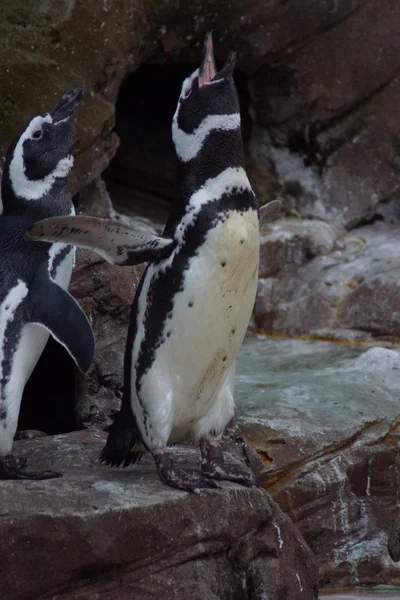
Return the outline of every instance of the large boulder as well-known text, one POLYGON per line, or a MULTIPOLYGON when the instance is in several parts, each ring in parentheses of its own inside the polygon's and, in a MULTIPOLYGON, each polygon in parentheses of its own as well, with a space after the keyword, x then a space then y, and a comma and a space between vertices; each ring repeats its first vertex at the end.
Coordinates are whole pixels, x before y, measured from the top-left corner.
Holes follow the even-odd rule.
POLYGON ((262 483, 282 509, 291 517, 315 554, 321 577, 321 585, 331 587, 370 585, 399 585, 399 568, 389 557, 387 550, 387 535, 398 515, 399 460, 399 439, 400 350, 374 346, 293 340, 278 340, 250 337, 242 348, 239 361, 236 390, 238 420, 242 430, 265 464, 262 483))
MULTIPOLYGON (((64 478, 39 482, 2 482, 0 489, 1 516, 0 521, 0 596, 6 600, 88 600, 98 599, 141 600, 188 598, 195 600, 249 599, 290 600, 316 600, 318 588, 318 575, 309 549, 291 522, 263 490, 246 488, 227 483, 218 490, 208 490, 192 495, 166 487, 158 479, 153 462, 147 458, 134 467, 122 470, 98 466, 96 458, 104 442, 105 435, 93 430, 15 443, 15 454, 28 458, 31 467, 56 469, 63 472, 64 478)), ((186 448, 177 448, 173 451, 178 461, 195 468, 197 452, 186 448)), ((230 460, 238 455, 234 443, 231 447, 230 460)))

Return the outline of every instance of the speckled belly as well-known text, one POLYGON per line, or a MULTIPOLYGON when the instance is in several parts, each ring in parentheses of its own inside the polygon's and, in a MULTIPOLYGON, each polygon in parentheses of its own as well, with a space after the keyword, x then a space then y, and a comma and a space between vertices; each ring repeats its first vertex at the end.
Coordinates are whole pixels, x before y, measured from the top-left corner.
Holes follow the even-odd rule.
MULTIPOLYGON (((175 433, 172 437, 184 439, 195 422, 210 410, 226 373, 233 363, 245 335, 253 306, 257 287, 259 254, 259 225, 256 211, 252 210, 241 215, 234 211, 222 222, 209 232, 197 255, 191 258, 189 267, 185 272, 183 290, 176 295, 172 316, 168 321, 164 344, 158 349, 156 358, 143 384, 143 399, 150 413, 157 409, 162 397, 166 413, 164 418, 171 418, 171 428, 175 433)), ((181 441, 170 437, 170 442, 181 441)))

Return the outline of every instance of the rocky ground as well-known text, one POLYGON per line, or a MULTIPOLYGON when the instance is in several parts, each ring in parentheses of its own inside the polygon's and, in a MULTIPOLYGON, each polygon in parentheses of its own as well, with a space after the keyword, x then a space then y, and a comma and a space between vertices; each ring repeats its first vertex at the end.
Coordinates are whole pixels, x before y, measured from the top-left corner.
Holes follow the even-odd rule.
POLYGON ((399 511, 399 467, 398 463, 399 439, 400 349, 377 346, 248 337, 239 357, 236 391, 238 420, 242 430, 265 464, 262 479, 264 486, 285 512, 290 515, 314 553, 318 564, 322 585, 332 588, 363 585, 400 585, 399 566, 391 561, 387 552, 387 533, 399 511))
MULTIPOLYGON (((31 467, 56 469, 64 474, 60 479, 37 482, 2 482, 0 489, 0 595, 3 600, 129 600, 141 600, 186 598, 206 600, 237 599, 312 600, 317 598, 318 574, 311 552, 291 521, 263 490, 224 483, 219 490, 207 490, 195 495, 168 488, 159 481, 152 460, 145 458, 140 464, 125 470, 99 466, 97 458, 105 440, 105 434, 90 430, 15 443, 16 455, 26 457, 31 467)), ((198 463, 198 452, 177 447, 173 452, 177 461, 194 469, 198 463)), ((243 443, 235 432, 227 445, 227 460, 243 460, 243 443)))

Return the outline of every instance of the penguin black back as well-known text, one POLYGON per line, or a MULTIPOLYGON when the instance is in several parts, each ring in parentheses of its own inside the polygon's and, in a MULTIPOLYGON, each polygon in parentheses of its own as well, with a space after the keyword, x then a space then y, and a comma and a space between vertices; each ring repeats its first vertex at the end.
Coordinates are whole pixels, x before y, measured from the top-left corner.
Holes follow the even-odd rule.
POLYGON ((12 456, 11 451, 24 387, 42 352, 50 334, 65 347, 80 368, 86 371, 93 358, 94 342, 91 327, 79 306, 67 291, 73 265, 74 248, 61 242, 38 244, 25 237, 26 230, 42 217, 73 214, 72 200, 67 188, 67 176, 73 164, 74 112, 83 96, 83 90, 75 89, 66 93, 51 112, 35 116, 16 137, 7 152, 2 181, 3 212, 0 216, 0 478, 29 479, 42 479, 60 475, 53 472, 30 472, 25 470, 23 464, 12 456))

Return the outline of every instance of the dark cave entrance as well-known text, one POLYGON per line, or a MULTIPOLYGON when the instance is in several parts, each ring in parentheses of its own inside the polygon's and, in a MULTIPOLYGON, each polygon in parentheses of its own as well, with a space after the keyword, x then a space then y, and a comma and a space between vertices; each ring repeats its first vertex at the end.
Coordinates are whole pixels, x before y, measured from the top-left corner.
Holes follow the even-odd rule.
MULTIPOLYGON (((171 135, 171 125, 183 80, 199 66, 190 63, 162 64, 144 64, 124 80, 120 88, 116 106, 116 131, 120 139, 120 146, 108 169, 103 174, 111 198, 116 211, 129 215, 137 215, 165 222, 170 205, 174 197, 176 165, 175 153, 171 135)), ((247 76, 238 70, 235 74, 235 82, 238 90, 241 109, 242 131, 245 146, 250 137, 252 123, 249 111, 250 102, 247 87, 247 76)))
POLYGON ((22 400, 18 423, 18 430, 38 430, 50 434, 65 433, 77 429, 75 414, 76 391, 75 364, 65 349, 50 337, 42 354, 25 388, 22 400))

